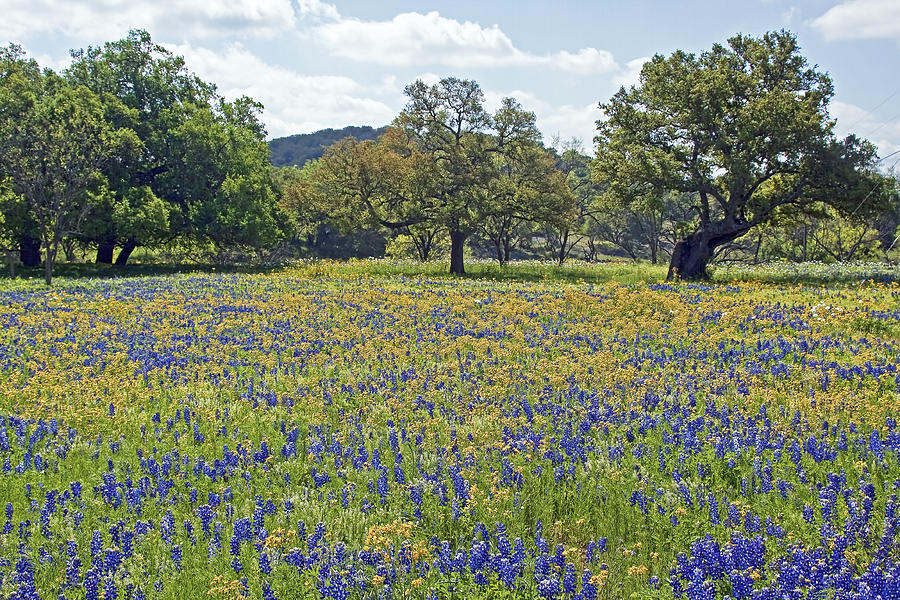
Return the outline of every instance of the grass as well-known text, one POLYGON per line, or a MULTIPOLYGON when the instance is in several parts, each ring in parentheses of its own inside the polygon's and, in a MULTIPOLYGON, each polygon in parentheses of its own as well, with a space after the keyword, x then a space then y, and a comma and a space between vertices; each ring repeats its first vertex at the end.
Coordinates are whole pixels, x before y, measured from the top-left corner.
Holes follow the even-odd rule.
MULTIPOLYGON (((561 266, 551 261, 515 261, 503 266, 492 260, 468 260, 464 276, 449 275, 446 261, 421 262, 410 260, 370 259, 354 259, 343 261, 309 259, 285 265, 239 265, 200 263, 133 263, 123 266, 88 263, 62 263, 57 266, 55 278, 60 282, 71 280, 153 277, 206 273, 247 274, 279 273, 287 268, 302 270, 314 276, 318 273, 339 274, 345 277, 402 277, 499 281, 592 283, 597 284, 614 281, 626 285, 660 282, 666 279, 667 265, 609 259, 595 263, 571 260, 561 266)), ((712 268, 710 282, 726 284, 743 283, 759 283, 777 285, 840 286, 855 285, 863 282, 886 283, 900 283, 900 266, 889 263, 797 263, 776 262, 754 265, 719 265, 712 268)), ((39 282, 43 277, 42 268, 19 269, 13 286, 7 272, 0 272, 0 289, 22 288, 22 281, 39 282)))
POLYGON ((91 598, 95 575, 103 596, 218 599, 331 597, 372 598, 565 598, 564 583, 602 600, 672 598, 674 585, 691 586, 695 566, 680 570, 679 554, 695 559, 707 598, 733 597, 740 576, 782 598, 780 569, 835 568, 803 594, 840 597, 832 583, 838 575, 875 585, 900 559, 900 547, 889 541, 885 560, 877 559, 882 536, 900 526, 892 497, 900 472, 897 437, 897 286, 880 284, 813 287, 760 277, 733 285, 661 285, 664 267, 626 264, 469 263, 466 277, 451 277, 444 264, 389 261, 311 261, 259 272, 192 266, 74 267, 49 291, 38 280, 3 281, 0 314, 0 494, 12 515, 0 523, 0 597, 21 597, 33 581, 42 597, 91 598))

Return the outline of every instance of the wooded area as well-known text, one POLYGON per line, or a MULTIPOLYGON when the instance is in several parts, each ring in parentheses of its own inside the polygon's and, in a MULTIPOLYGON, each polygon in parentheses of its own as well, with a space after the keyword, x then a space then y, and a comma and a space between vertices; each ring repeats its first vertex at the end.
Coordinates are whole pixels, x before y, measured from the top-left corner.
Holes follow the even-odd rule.
POLYGON ((0 237, 11 268, 43 264, 48 285, 59 257, 124 265, 139 246, 174 260, 270 262, 305 256, 390 256, 448 260, 451 273, 465 273, 465 256, 494 257, 501 265, 517 257, 594 260, 612 255, 654 262, 670 260, 669 278, 702 279, 713 261, 890 259, 895 250, 900 214, 897 182, 870 142, 852 136, 839 140, 827 112, 834 90, 829 75, 808 66, 792 33, 781 31, 755 37, 737 36, 698 55, 677 51, 644 64, 639 85, 622 89, 604 104, 592 152, 579 140, 543 140, 533 113, 509 97, 492 113, 485 109, 483 91, 475 81, 450 77, 431 85, 417 80, 406 87, 407 105, 387 128, 360 127, 267 141, 259 104, 248 97, 225 101, 214 85, 193 75, 182 58, 153 43, 147 31, 134 30, 125 39, 72 52, 72 64, 60 74, 41 67, 15 44, 0 50, 0 237))

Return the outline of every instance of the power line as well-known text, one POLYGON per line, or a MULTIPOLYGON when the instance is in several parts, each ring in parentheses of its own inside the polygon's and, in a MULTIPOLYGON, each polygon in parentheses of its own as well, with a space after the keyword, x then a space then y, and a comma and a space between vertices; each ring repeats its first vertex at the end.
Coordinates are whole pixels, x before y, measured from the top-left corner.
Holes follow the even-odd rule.
POLYGON ((895 119, 900 118, 900 113, 897 113, 883 122, 874 129, 867 133, 861 137, 867 138, 873 134, 880 130, 886 126, 895 124, 891 122, 895 119))
MULTIPOLYGON (((900 150, 897 150, 883 157, 878 159, 875 163, 876 164, 899 153, 900 153, 900 150)), ((896 161, 894 166, 897 164, 896 161)))
POLYGON ((865 112, 867 113, 866 116, 860 118, 847 127, 848 130, 863 121, 869 118, 874 118, 873 112, 885 104, 900 93, 900 87, 897 90, 893 92, 887 97, 875 106, 865 112))
MULTIPOLYGON (((856 213, 862 206, 866 201, 881 185, 884 182, 885 178, 881 178, 872 189, 860 202, 858 206, 854 209, 850 215, 852 218, 856 213)), ((897 150, 879 159, 875 164, 879 163, 888 158, 899 153, 900 153, 900 150, 897 150)), ((898 161, 895 161, 891 168, 892 169, 900 162, 900 158, 898 161)))

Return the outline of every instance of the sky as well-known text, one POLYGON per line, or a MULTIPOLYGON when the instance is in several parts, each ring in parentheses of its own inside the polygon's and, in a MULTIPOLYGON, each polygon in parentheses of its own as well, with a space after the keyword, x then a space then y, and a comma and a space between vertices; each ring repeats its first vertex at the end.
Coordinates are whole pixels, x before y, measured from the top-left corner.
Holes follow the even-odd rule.
POLYGON ((227 99, 247 95, 264 104, 263 119, 270 138, 350 125, 387 125, 407 103, 403 87, 420 78, 431 83, 449 75, 478 81, 484 91, 487 109, 495 109, 504 96, 512 96, 535 114, 545 141, 579 139, 589 151, 601 111, 598 107, 621 87, 638 83, 641 64, 655 54, 667 55, 677 49, 698 53, 737 34, 759 35, 770 30, 789 29, 797 35, 804 57, 832 77, 836 92, 829 109, 840 136, 853 132, 876 143, 881 157, 900 150, 900 0, 730 0, 640 1, 516 1, 467 0, 415 2, 396 0, 217 0, 0 0, 0 42, 17 42, 43 66, 59 70, 66 67, 70 50, 123 38, 131 28, 147 29, 155 41, 185 58, 188 69, 215 85, 227 99))

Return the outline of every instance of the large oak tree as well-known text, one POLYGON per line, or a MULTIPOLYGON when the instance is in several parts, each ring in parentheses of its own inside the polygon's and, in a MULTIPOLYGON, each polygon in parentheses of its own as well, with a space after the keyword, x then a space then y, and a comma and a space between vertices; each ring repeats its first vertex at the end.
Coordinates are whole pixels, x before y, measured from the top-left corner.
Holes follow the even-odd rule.
POLYGON ((718 248, 743 236, 785 208, 800 209, 823 201, 849 213, 866 197, 866 170, 874 159, 874 146, 853 136, 837 140, 827 110, 834 89, 828 75, 808 66, 791 32, 770 32, 759 38, 739 35, 698 55, 677 51, 668 57, 657 55, 643 67, 639 85, 621 90, 602 106, 608 119, 598 122, 597 151, 593 174, 624 205, 653 192, 675 191, 694 194, 696 227, 674 246, 668 278, 702 279, 718 248))
POLYGON ((121 248, 115 262, 125 264, 135 247, 177 239, 219 246, 270 246, 280 235, 274 205, 265 132, 259 118, 262 106, 247 97, 226 103, 217 93, 215 85, 201 80, 187 69, 184 59, 152 41, 147 31, 133 30, 121 40, 72 52, 73 62, 64 75, 70 82, 88 87, 103 99, 105 117, 113 127, 133 130, 141 142, 137 153, 108 163, 104 169, 110 188, 95 211, 84 237, 97 245, 97 262, 112 263, 114 248, 121 248))

